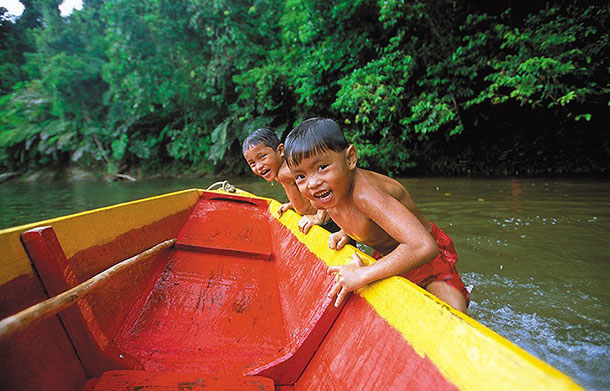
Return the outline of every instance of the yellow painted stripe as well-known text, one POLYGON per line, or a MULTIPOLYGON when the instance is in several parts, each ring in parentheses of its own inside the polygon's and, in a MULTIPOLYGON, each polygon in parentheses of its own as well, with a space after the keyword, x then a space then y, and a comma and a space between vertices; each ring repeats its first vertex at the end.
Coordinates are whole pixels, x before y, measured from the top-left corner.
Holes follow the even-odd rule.
MULTIPOLYGON (((561 372, 533 356, 471 318, 452 308, 420 287, 401 277, 392 277, 372 284, 358 291, 359 295, 366 299, 379 315, 400 332, 419 355, 429 357, 446 379, 463 391, 538 390, 583 390, 574 381, 561 372)), ((269 199, 271 214, 283 224, 315 254, 329 265, 339 265, 349 262, 349 258, 356 250, 366 264, 376 261, 350 245, 337 252, 328 248, 328 231, 316 226, 305 236, 298 229, 298 222, 301 216, 291 211, 278 218, 277 211, 280 203, 269 199)))
POLYGON ((194 205, 199 198, 200 190, 196 189, 186 190, 115 205, 7 229, 0 230, 0 285, 32 270, 29 259, 20 242, 20 234, 25 231, 39 226, 52 225, 68 258, 86 248, 103 244, 124 233, 153 223, 163 218, 174 215, 194 205))

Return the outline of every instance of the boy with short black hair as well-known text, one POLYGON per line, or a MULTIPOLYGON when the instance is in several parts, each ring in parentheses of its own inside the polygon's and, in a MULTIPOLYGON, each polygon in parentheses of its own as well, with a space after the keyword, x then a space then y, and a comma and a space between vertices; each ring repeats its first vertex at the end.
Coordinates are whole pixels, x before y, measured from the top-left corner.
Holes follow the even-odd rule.
POLYGON ((460 311, 466 312, 470 296, 454 266, 458 258, 450 238, 439 228, 425 218, 406 189, 397 181, 384 175, 357 167, 357 152, 354 145, 348 144, 338 124, 331 119, 313 118, 303 122, 289 133, 285 143, 286 160, 300 193, 309 199, 316 208, 325 210, 342 230, 329 236, 329 246, 340 250, 350 237, 373 248, 381 257, 376 263, 366 266, 355 253, 351 264, 330 267, 328 272, 337 274, 337 282, 330 291, 329 297, 337 296, 335 305, 339 305, 349 293, 377 280, 396 275, 402 275, 430 292, 460 311))
POLYGON ((293 177, 286 163, 284 156, 284 146, 279 139, 273 130, 269 128, 259 128, 254 131, 244 139, 242 146, 243 155, 252 171, 257 175, 269 182, 276 181, 282 185, 290 202, 284 204, 279 208, 278 212, 281 216, 287 209, 294 209, 299 213, 306 216, 299 222, 299 228, 306 233, 313 224, 320 224, 324 222, 325 214, 315 215, 318 211, 307 198, 302 195, 296 185, 293 177))

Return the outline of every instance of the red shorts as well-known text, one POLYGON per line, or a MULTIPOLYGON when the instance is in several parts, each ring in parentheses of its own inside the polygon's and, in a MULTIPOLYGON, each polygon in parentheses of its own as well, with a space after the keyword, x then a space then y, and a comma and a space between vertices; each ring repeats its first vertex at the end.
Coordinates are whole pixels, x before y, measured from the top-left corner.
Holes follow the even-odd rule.
POLYGON ((444 231, 437 227, 434 223, 430 222, 432 226, 431 234, 436 241, 439 249, 439 255, 431 261, 419 267, 406 272, 400 275, 425 289, 431 283, 437 281, 444 281, 462 293, 466 300, 467 306, 470 301, 470 296, 462 280, 455 267, 455 265, 458 260, 458 256, 451 239, 444 231))

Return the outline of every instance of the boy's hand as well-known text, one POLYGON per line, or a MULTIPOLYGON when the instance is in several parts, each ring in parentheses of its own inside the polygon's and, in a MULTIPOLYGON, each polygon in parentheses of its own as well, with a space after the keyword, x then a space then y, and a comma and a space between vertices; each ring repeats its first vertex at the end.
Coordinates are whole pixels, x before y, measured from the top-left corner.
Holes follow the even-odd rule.
POLYGON ((337 281, 330 291, 328 297, 332 299, 336 294, 335 308, 340 305, 350 292, 351 292, 356 290, 367 284, 363 278, 362 273, 363 268, 365 265, 358 255, 354 253, 352 256, 353 261, 347 265, 339 266, 330 266, 327 273, 336 273, 335 280, 337 281))
POLYGON ((331 249, 339 250, 345 246, 349 241, 350 239, 348 235, 344 232, 341 230, 336 232, 329 235, 329 242, 328 244, 331 249))
POLYGON ((304 215, 300 220, 298 224, 299 231, 305 234, 307 234, 313 225, 319 224, 319 220, 316 215, 304 215))
POLYGON ((280 218, 284 213, 286 211, 291 209, 295 210, 294 209, 293 205, 289 202, 281 205, 280 206, 278 209, 278 214, 280 218))
POLYGON ((311 229, 311 228, 316 223, 312 221, 312 217, 316 217, 312 215, 306 215, 302 217, 301 216, 301 220, 299 220, 299 231, 300 231, 305 234, 311 229))

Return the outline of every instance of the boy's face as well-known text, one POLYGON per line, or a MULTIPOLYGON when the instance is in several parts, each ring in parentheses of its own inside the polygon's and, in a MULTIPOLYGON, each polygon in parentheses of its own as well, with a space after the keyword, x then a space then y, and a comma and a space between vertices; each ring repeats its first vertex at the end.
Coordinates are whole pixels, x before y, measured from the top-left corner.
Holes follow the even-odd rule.
POLYGON ((283 144, 280 144, 276 150, 268 146, 261 142, 251 147, 244 153, 244 157, 252 171, 257 175, 269 182, 271 182, 276 178, 280 168, 281 168, 283 161, 283 144))
POLYGON ((351 144, 346 150, 339 152, 328 150, 304 159, 298 165, 294 165, 290 168, 300 192, 305 196, 311 200, 318 209, 329 209, 337 205, 349 192, 353 178, 352 174, 356 166, 357 157, 355 147, 351 144))

